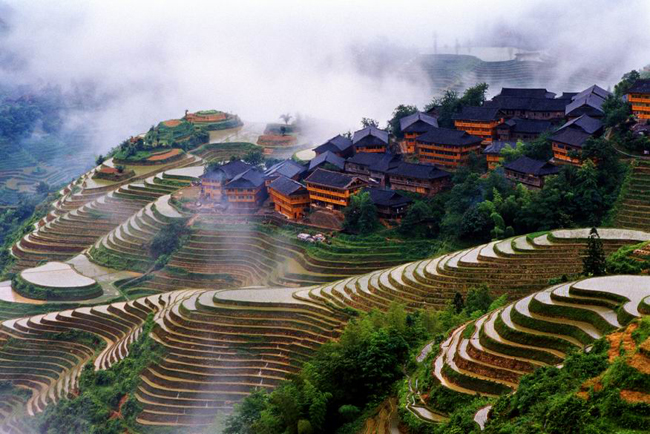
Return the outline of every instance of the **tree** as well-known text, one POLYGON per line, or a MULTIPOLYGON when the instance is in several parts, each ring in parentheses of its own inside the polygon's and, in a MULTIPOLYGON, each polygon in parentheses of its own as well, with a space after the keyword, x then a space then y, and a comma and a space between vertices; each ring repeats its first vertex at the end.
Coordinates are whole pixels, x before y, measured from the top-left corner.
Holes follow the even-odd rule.
POLYGON ((371 118, 369 118, 363 117, 361 121, 362 128, 373 127, 378 127, 379 125, 379 123, 375 120, 371 118))
POLYGON ((466 211, 463 216, 460 225, 459 236, 464 239, 479 242, 489 241, 491 232, 493 228, 493 221, 485 210, 477 206, 473 206, 466 211))
POLYGON ((464 301, 462 296, 463 295, 458 292, 456 292, 454 296, 454 298, 452 304, 454 308, 455 313, 458 314, 462 311, 465 305, 464 306, 464 301))
POLYGON ((583 259, 583 274, 587 276, 601 276, 605 274, 606 270, 606 259, 602 242, 596 228, 594 226, 590 232, 587 243, 587 247, 585 252, 586 256, 583 259))
POLYGON ((105 157, 101 154, 96 158, 95 163, 98 167, 100 165, 105 161, 105 157))
POLYGON ((467 106, 481 106, 485 103, 487 90, 488 90, 489 86, 486 82, 476 84, 476 85, 467 89, 466 90, 463 95, 460 99, 460 103, 462 107, 467 106))
POLYGON ((546 161, 552 158, 553 154, 551 140, 551 132, 544 132, 538 137, 525 145, 524 152, 525 156, 534 159, 546 161))
POLYGON ((258 166, 264 162, 264 157, 262 151, 258 149, 254 149, 249 151, 244 155, 243 160, 244 161, 254 166, 258 166))
POLYGON ((604 101, 602 107, 603 113, 604 111, 603 123, 606 128, 616 128, 626 123, 630 118, 632 114, 630 104, 622 98, 610 94, 604 101))
POLYGON ((288 125, 292 118, 293 118, 291 114, 287 113, 280 115, 280 119, 287 125, 288 125))
POLYGON ((420 200, 416 200, 409 208, 405 216, 402 220, 397 230, 402 234, 414 238, 430 238, 435 236, 439 233, 440 225, 440 221, 442 217, 442 207, 433 208, 427 202, 420 200))
POLYGON ((624 96, 628 91, 633 84, 639 79, 640 79, 640 75, 638 71, 633 70, 623 75, 623 76, 619 83, 615 85, 614 91, 614 95, 620 98, 624 96))
POLYGON ((402 139, 404 136, 400 126, 400 120, 405 117, 417 112, 417 107, 413 105, 405 105, 401 104, 396 107, 393 113, 392 117, 388 122, 388 128, 389 133, 393 134, 397 139, 402 139))
POLYGON ((346 230, 363 234, 369 233, 373 231, 377 228, 379 222, 378 220, 376 207, 373 203, 369 192, 362 191, 355 194, 350 197, 350 205, 343 210, 345 218, 343 226, 346 230))

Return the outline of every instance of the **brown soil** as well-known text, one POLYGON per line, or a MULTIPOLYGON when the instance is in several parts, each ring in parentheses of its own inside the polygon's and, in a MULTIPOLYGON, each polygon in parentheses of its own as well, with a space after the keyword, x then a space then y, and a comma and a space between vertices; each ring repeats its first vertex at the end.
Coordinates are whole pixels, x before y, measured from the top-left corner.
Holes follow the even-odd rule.
POLYGON ((168 120, 163 122, 164 125, 168 127, 172 127, 172 128, 177 126, 180 125, 181 121, 177 119, 171 119, 173 120, 168 120))
POLYGON ((650 376, 650 358, 641 353, 637 353, 628 360, 629 367, 630 366, 642 373, 650 376))
POLYGON ((276 135, 267 134, 259 136, 257 143, 260 145, 270 145, 274 146, 283 145, 291 145, 296 143, 296 137, 289 135, 276 135))
POLYGON ((607 338, 610 344, 610 348, 608 352, 608 359, 611 364, 620 354, 620 349, 623 348, 626 354, 632 354, 636 347, 635 343, 632 337, 632 332, 638 328, 638 323, 631 323, 625 330, 608 335, 607 338))
POLYGON ((627 390, 621 390, 620 395, 621 399, 629 403, 641 403, 650 404, 650 394, 642 392, 627 390))
POLYGON ((118 172, 118 170, 116 168, 104 166, 99 169, 100 174, 101 173, 108 174, 117 174, 118 172))
POLYGON ((181 153, 181 149, 176 148, 161 154, 157 154, 152 156, 147 159, 147 161, 158 161, 165 160, 169 158, 173 157, 181 153))

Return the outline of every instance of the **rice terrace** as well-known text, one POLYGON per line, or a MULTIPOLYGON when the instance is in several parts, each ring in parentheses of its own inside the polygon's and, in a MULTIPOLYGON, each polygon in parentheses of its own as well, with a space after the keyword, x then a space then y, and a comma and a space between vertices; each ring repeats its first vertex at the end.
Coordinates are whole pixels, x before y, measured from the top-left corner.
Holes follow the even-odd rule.
POLYGON ((227 6, 200 2, 200 10, 170 2, 131 6, 90 2, 82 8, 0 2, 0 132, 0 434, 96 433, 281 434, 650 433, 650 73, 647 28, 629 22, 630 14, 647 23, 650 8, 640 0, 624 4, 535 0, 526 5, 500 0, 491 8, 470 0, 449 8, 411 0, 400 6, 356 0, 345 5, 243 2, 227 6), (393 34, 373 23, 397 24, 406 13, 410 25, 393 34))

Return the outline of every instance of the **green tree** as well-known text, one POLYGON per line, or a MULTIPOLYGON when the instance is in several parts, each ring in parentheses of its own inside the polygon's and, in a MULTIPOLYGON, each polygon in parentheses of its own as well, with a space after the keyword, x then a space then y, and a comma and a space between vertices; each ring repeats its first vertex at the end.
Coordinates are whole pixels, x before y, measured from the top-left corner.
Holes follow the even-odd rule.
POLYGON ((587 243, 587 246, 583 260, 583 274, 587 276, 601 276, 605 274, 606 268, 606 259, 602 242, 597 230, 594 226, 590 232, 587 243))
POLYGON ((243 160, 244 161, 254 166, 258 166, 262 164, 264 161, 264 156, 261 150, 257 149, 254 149, 249 151, 244 155, 243 160))
POLYGON ((400 127, 400 120, 405 117, 417 112, 417 107, 413 105, 405 105, 401 104, 396 107, 391 118, 388 122, 388 132, 394 135, 398 140, 404 137, 403 133, 400 127))
POLYGON ((639 71, 633 70, 623 75, 621 81, 615 85, 614 90, 614 95, 619 98, 623 97, 627 93, 629 89, 640 77, 639 71))
POLYGON ((606 128, 616 128, 626 123, 631 117, 632 113, 630 104, 621 97, 618 97, 614 95, 609 95, 603 103, 602 107, 603 113, 604 111, 603 123, 606 128))
POLYGON ((524 151, 524 155, 530 158, 545 161, 550 160, 553 156, 552 146, 551 139, 551 132, 544 132, 537 138, 526 144, 524 151))
POLYGON ((375 205, 373 203, 369 192, 365 191, 360 191, 350 197, 350 205, 343 210, 345 219, 343 226, 346 230, 363 234, 372 233, 378 226, 379 222, 375 205))
POLYGON ((379 125, 378 121, 375 120, 371 118, 369 118, 363 117, 361 121, 362 128, 373 127, 378 127, 379 125))
POLYGON ((398 228, 398 232, 403 235, 414 238, 429 238, 434 237, 439 233, 440 225, 440 220, 442 217, 442 207, 433 208, 426 202, 422 200, 416 200, 409 208, 406 214, 402 220, 398 228))

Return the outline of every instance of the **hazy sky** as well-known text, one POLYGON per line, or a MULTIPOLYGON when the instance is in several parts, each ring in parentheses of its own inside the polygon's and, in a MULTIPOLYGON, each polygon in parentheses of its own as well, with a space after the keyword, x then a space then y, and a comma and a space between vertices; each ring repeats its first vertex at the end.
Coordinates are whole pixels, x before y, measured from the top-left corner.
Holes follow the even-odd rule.
POLYGON ((182 116, 185 109, 215 108, 239 113, 245 120, 275 121, 282 112, 299 112, 319 118, 335 120, 354 129, 363 115, 385 121, 398 103, 425 104, 432 96, 424 83, 416 79, 407 82, 391 73, 393 64, 386 71, 359 70, 359 56, 398 58, 432 50, 432 34, 437 32, 440 44, 471 40, 475 45, 510 40, 545 49, 568 71, 588 64, 603 68, 616 78, 626 71, 650 63, 650 0, 453 1, 449 0, 411 1, 181 1, 0 1, 0 18, 8 24, 10 30, 0 37, 0 52, 14 55, 12 67, 0 72, 0 81, 41 85, 52 82, 68 90, 79 84, 94 84, 105 105, 97 116, 109 130, 98 141, 98 147, 108 148, 131 134, 141 132, 160 120, 182 116))

